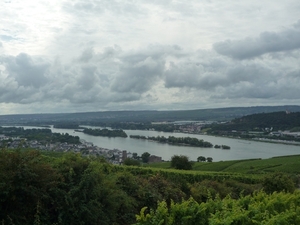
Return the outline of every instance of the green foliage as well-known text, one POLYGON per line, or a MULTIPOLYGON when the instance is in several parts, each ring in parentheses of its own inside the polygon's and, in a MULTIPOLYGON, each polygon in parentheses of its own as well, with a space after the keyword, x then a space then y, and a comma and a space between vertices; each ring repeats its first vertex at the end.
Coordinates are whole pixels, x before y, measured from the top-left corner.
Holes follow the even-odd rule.
POLYGON ((273 127, 273 130, 281 130, 292 129, 297 130, 297 127, 300 127, 300 112, 295 112, 288 114, 282 110, 281 112, 261 113, 244 116, 233 120, 229 123, 225 124, 217 124, 212 126, 210 132, 212 133, 218 131, 230 131, 234 130, 241 131, 261 131, 267 127, 269 128, 273 127))
POLYGON ((124 165, 131 166, 129 165, 134 166, 140 166, 141 164, 139 160, 134 159, 130 158, 126 158, 123 163, 124 165))
POLYGON ((144 152, 141 156, 143 163, 148 163, 150 155, 150 153, 146 152, 144 152))
POLYGON ((47 163, 49 157, 45 158, 36 151, 13 151, 1 150, 0 155, 0 219, 4 224, 67 224, 124 224, 128 221, 134 221, 134 203, 131 197, 125 192, 118 188, 116 176, 108 175, 109 171, 113 171, 111 165, 98 161, 98 159, 92 159, 84 158, 77 154, 66 154, 61 157, 51 160, 51 164, 47 163))
MULTIPOLYGON (((223 161, 208 163, 198 162, 193 163, 193 170, 198 171, 206 171, 223 172, 251 174, 263 174, 277 172, 281 172, 293 174, 300 174, 300 155, 294 155, 292 156, 286 156, 276 157, 268 159, 259 159, 261 158, 253 159, 235 160, 223 161)), ((165 169, 170 168, 170 162, 163 162, 157 163, 147 165, 148 167, 161 168, 165 169)), ((197 162, 200 159, 201 158, 197 158, 197 162)))
POLYGON ((114 137, 121 137, 126 138, 127 136, 127 134, 122 130, 111 130, 104 128, 106 129, 93 129, 87 128, 83 130, 83 133, 95 136, 99 136, 114 137))
POLYGON ((170 161, 165 161, 167 162, 156 162, 149 164, 143 166, 145 167, 156 168, 167 169, 171 168, 171 164, 170 161))
POLYGON ((22 127, 0 127, 0 134, 4 134, 9 137, 16 137, 25 138, 28 140, 34 140, 47 142, 51 142, 53 143, 58 142, 62 143, 66 142, 72 144, 79 144, 80 140, 78 136, 74 136, 70 135, 67 132, 66 134, 54 133, 49 129, 34 129, 36 128, 30 129, 25 129, 22 127))
POLYGON ((170 136, 167 138, 163 136, 152 137, 148 137, 137 135, 130 135, 130 138, 143 139, 145 139, 155 141, 162 143, 166 143, 174 145, 181 145, 199 147, 212 147, 213 145, 209 142, 202 140, 202 139, 200 140, 196 138, 186 137, 178 137, 170 136))
POLYGON ((189 160, 187 156, 182 155, 178 156, 179 155, 174 155, 173 157, 172 155, 171 162, 171 167, 176 169, 185 170, 191 170, 192 168, 192 164, 189 160))
POLYGON ((208 221, 206 215, 206 209, 203 204, 199 204, 191 198, 181 203, 175 203, 172 201, 169 209, 167 203, 163 201, 159 203, 156 210, 150 210, 150 213, 145 215, 146 208, 142 209, 139 215, 136 216, 137 222, 135 225, 167 225, 180 224, 184 225, 201 224, 207 224, 208 221))
POLYGON ((295 127, 291 129, 290 128, 290 132, 300 132, 300 126, 296 127, 295 127))
POLYGON ((206 161, 206 157, 202 156, 200 156, 197 158, 197 162, 205 162, 206 161))
POLYGON ((219 172, 223 171, 240 162, 246 161, 244 160, 227 160, 229 161, 224 161, 209 163, 195 163, 193 167, 193 170, 202 171, 212 171, 219 172))
MULTIPOLYGON (((43 224, 47 225, 60 224, 87 224, 119 225, 133 224, 135 220, 135 215, 146 205, 137 222, 141 224, 198 224, 219 224, 224 220, 228 224, 247 224, 248 220, 247 215, 258 221, 263 221, 260 211, 268 212, 267 216, 269 224, 274 224, 276 220, 285 221, 275 215, 275 211, 292 224, 297 218, 290 208, 294 205, 295 212, 299 213, 298 205, 294 202, 299 201, 299 193, 295 192, 296 200, 290 195, 286 198, 287 194, 277 195, 274 199, 263 193, 254 194, 255 190, 260 190, 263 182, 260 175, 214 172, 191 171, 170 169, 161 169, 132 166, 116 166, 109 164, 100 158, 86 157, 73 153, 57 154, 47 153, 30 150, 15 150, 9 151, 3 148, 0 152, 0 221, 4 224, 43 224), (157 211, 157 202, 164 202, 157 211), (287 208, 286 213, 282 213, 283 208, 287 208), (252 211, 245 213, 250 207, 252 211), (190 195, 194 199, 189 199, 190 195)), ((279 177, 278 179, 288 183, 283 178, 279 177)), ((212 165, 213 163, 201 163, 212 165)))
POLYGON ((159 202, 156 209, 146 213, 146 207, 141 210, 139 215, 136 215, 137 222, 136 225, 154 225, 159 224, 166 225, 173 224, 190 225, 194 224, 225 225, 243 224, 244 225, 267 224, 274 225, 278 224, 287 225, 296 225, 300 223, 300 208, 299 204, 300 198, 300 191, 293 194, 281 193, 276 193, 269 195, 263 192, 259 192, 251 196, 246 196, 242 197, 237 200, 233 199, 229 196, 222 200, 221 198, 210 199, 206 202, 198 203, 192 198, 189 199, 180 203, 172 203, 169 208, 165 201, 159 202))
POLYGON ((295 188, 295 185, 292 179, 288 175, 281 173, 273 173, 275 174, 270 174, 264 177, 263 184, 264 190, 268 193, 279 192, 281 191, 292 192, 290 193, 294 192, 295 188))
POLYGON ((213 160, 213 158, 211 157, 207 157, 207 162, 212 162, 213 160))
MULTIPOLYGON (((261 174, 266 173, 280 172, 291 173, 300 173, 300 155, 296 155, 292 156, 286 156, 276 157, 268 159, 254 159, 239 161, 241 160, 233 161, 232 160, 232 165, 228 165, 228 167, 223 169, 222 171, 231 172, 239 171, 241 173, 257 173, 261 174)), ((219 162, 215 163, 213 164, 218 164, 219 162)), ((222 163, 226 164, 226 161, 222 163)))
POLYGON ((222 145, 221 148, 224 149, 229 150, 230 148, 230 146, 224 145, 222 145))
POLYGON ((36 217, 37 209, 40 215, 41 213, 40 221, 43 223, 47 221, 48 225, 52 221, 50 217, 53 212, 51 197, 54 193, 57 187, 59 182, 61 182, 62 178, 59 173, 52 168, 50 164, 45 162, 40 154, 36 151, 8 151, 4 149, 0 151, 0 217, 1 221, 10 224, 33 224, 36 217))

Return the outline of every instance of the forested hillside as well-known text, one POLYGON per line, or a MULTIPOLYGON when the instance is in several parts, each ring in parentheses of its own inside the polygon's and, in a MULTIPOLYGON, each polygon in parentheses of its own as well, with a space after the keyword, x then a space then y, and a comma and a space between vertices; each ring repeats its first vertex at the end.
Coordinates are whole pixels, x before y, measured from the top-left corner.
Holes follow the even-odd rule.
POLYGON ((144 123, 158 121, 171 121, 186 120, 190 121, 199 120, 206 120, 227 121, 247 115, 258 113, 265 113, 283 111, 288 110, 294 112, 300 112, 300 106, 294 106, 266 106, 244 107, 234 107, 224 108, 206 109, 184 110, 180 110, 158 111, 154 110, 144 111, 110 111, 94 112, 72 113, 42 114, 0 115, 0 125, 9 125, 13 124, 30 125, 39 125, 52 124, 58 127, 70 127, 75 128, 81 124, 102 125, 105 123, 128 122, 140 122, 144 123))
POLYGON ((267 128, 275 130, 288 130, 293 129, 296 131, 298 127, 300 131, 300 112, 295 112, 287 113, 284 111, 281 112, 263 113, 249 115, 232 120, 230 123, 223 124, 219 124, 212 127, 213 130, 224 130, 228 131, 235 130, 242 130, 249 131, 254 130, 261 131, 267 128))
POLYGON ((70 153, 41 152, 21 149, 10 151, 3 148, 0 152, 0 220, 2 224, 50 224, 84 224, 88 225, 99 224, 103 225, 120 224, 204 224, 260 224, 264 221, 269 222, 276 221, 281 214, 291 224, 297 224, 299 220, 299 193, 295 191, 297 179, 292 174, 274 173, 266 174, 242 174, 234 172, 204 172, 156 169, 140 167, 116 166, 107 163, 101 158, 83 157, 78 154, 70 153), (289 192, 269 195, 275 191, 284 191, 289 192), (140 215, 136 220, 136 214, 140 215))

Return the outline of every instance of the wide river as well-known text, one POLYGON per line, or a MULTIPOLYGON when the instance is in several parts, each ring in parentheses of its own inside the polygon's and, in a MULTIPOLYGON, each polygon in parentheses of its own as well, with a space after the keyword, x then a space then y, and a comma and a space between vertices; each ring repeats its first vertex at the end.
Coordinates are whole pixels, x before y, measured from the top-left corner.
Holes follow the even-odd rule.
MULTIPOLYGON (((77 132, 72 129, 59 129, 51 127, 52 132, 63 133, 69 133, 70 135, 79 136, 80 138, 92 143, 97 146, 110 149, 126 150, 129 152, 135 152, 139 155, 145 152, 149 152, 150 154, 160 156, 165 160, 170 160, 173 155, 184 155, 188 156, 190 160, 196 161, 198 156, 212 157, 214 162, 215 161, 243 159, 260 158, 270 158, 276 156, 291 155, 300 154, 300 146, 270 143, 251 141, 204 135, 179 133, 173 133, 152 131, 132 130, 124 130, 128 136, 131 135, 158 136, 193 137, 210 142, 214 145, 216 144, 221 145, 227 145, 231 147, 231 150, 226 150, 211 148, 202 148, 196 147, 178 146, 159 143, 151 141, 128 138, 113 138, 87 135, 81 132, 77 132)), ((37 127, 24 127, 27 128, 39 128, 37 127)), ((84 126, 91 128, 98 128, 96 127, 84 126)))

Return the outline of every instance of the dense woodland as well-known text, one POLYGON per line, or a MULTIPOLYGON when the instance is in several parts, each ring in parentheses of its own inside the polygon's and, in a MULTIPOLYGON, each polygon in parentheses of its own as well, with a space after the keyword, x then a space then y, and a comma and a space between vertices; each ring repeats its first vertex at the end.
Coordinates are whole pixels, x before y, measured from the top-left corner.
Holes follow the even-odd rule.
POLYGON ((273 112, 271 113, 266 113, 254 114, 235 119, 228 123, 224 124, 215 124, 212 128, 210 132, 219 131, 230 131, 234 130, 241 131, 263 131, 267 128, 272 128, 276 131, 279 130, 285 130, 300 131, 300 112, 293 112, 289 113, 283 112, 273 112))
POLYGON ((83 131, 83 133, 95 136, 99 136, 112 137, 121 137, 126 138, 127 136, 127 134, 122 130, 111 130, 104 128, 106 129, 95 129, 85 128, 83 131))
POLYGON ((142 139, 146 140, 144 139, 155 141, 162 143, 166 143, 176 145, 181 145, 197 147, 213 147, 213 144, 209 143, 211 142, 203 141, 205 140, 189 137, 178 137, 170 136, 167 138, 163 136, 152 137, 148 137, 137 135, 130 135, 130 138, 142 139))
MULTIPOLYGON (((95 158, 83 157, 78 154, 70 153, 40 152, 33 150, 19 149, 12 151, 3 148, 0 152, 0 220, 3 224, 50 224, 100 224, 104 225, 117 224, 240 224, 273 224, 282 216, 290 224, 299 224, 300 217, 299 208, 300 195, 298 191, 295 192, 295 180, 292 174, 270 173, 264 175, 252 174, 201 172, 126 166, 113 166, 101 158, 95 158), (287 193, 277 193, 271 194, 275 191, 284 191, 287 193)), ((205 165, 214 165, 214 163, 198 163, 205 165)))
POLYGON ((14 137, 25 138, 28 140, 34 140, 53 143, 58 142, 63 143, 65 142, 71 144, 79 144, 81 139, 77 136, 73 136, 68 134, 69 133, 62 134, 58 133, 54 133, 49 129, 44 128, 38 129, 32 128, 34 129, 25 129, 22 127, 0 127, 0 134, 3 134, 8 137, 14 137))

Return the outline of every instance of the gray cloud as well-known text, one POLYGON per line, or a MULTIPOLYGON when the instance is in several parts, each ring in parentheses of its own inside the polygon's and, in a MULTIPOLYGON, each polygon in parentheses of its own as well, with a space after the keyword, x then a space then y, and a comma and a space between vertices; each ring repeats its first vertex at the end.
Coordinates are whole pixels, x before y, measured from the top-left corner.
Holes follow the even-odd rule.
POLYGON ((3 56, 0 61, 0 65, 4 67, 0 77, 1 87, 1 95, 0 102, 26 103, 43 102, 63 102, 67 101, 71 104, 77 104, 100 103, 104 105, 116 102, 126 102, 137 101, 142 98, 142 94, 150 90, 160 79, 164 71, 166 55, 174 53, 179 54, 181 50, 178 46, 160 46, 151 46, 147 48, 134 51, 124 52, 117 46, 104 48, 102 52, 96 52, 91 48, 85 49, 80 55, 69 62, 62 62, 58 59, 52 61, 48 61, 39 56, 33 56, 23 53, 16 56, 3 56))
POLYGON ((260 34, 258 38, 251 38, 249 37, 245 39, 241 40, 230 40, 214 43, 213 47, 218 53, 236 59, 246 59, 256 57, 268 53, 286 51, 294 50, 300 48, 300 20, 290 28, 284 30, 280 32, 264 32, 260 34))
POLYGON ((222 99, 234 99, 235 104, 242 100, 252 102, 256 99, 265 100, 300 99, 299 89, 300 83, 300 68, 293 67, 299 58, 300 52, 284 58, 272 58, 268 60, 244 61, 236 61, 224 56, 218 55, 210 51, 198 51, 188 53, 178 46, 162 46, 155 45, 145 48, 128 51, 122 51, 119 46, 105 48, 99 52, 84 49, 79 55, 69 62, 62 62, 58 59, 54 60, 48 60, 40 56, 33 56, 23 53, 16 56, 5 56, 0 59, 1 70, 0 77, 0 102, 22 104, 51 104, 56 107, 64 107, 68 105, 73 109, 83 107, 94 111, 97 106, 104 108, 133 108, 137 105, 147 108, 147 103, 161 107, 171 107, 187 105, 196 107, 198 101, 209 102, 218 102, 223 105, 222 99), (88 60, 78 60, 88 52, 88 60), (167 98, 169 103, 164 105, 167 98))
POLYGON ((175 89, 186 90, 190 93, 196 93, 206 96, 211 99, 296 99, 300 98, 298 87, 300 84, 299 64, 297 67, 292 66, 298 61, 300 52, 298 52, 298 58, 296 54, 288 57, 275 59, 250 61, 236 61, 222 56, 206 54, 199 54, 187 61, 185 60, 179 63, 171 63, 170 67, 166 70, 164 79, 166 88, 171 89, 175 89))
POLYGON ((134 2, 130 1, 123 1, 121 2, 113 0, 91 1, 76 0, 76 1, 69 2, 65 2, 63 6, 63 9, 72 14, 79 14, 83 16, 87 16, 89 17, 93 15, 91 14, 98 14, 96 15, 103 14, 109 12, 115 13, 115 14, 119 16, 124 15, 129 16, 127 15, 132 15, 136 16, 138 15, 142 15, 142 11, 139 7, 139 4, 135 4, 134 2))
POLYGON ((90 61, 89 60, 93 58, 94 54, 94 50, 93 48, 89 48, 85 50, 84 50, 79 58, 79 61, 86 62, 90 61))
POLYGON ((151 45, 147 47, 147 48, 122 54, 121 58, 122 62, 120 66, 120 71, 117 75, 111 86, 111 90, 117 92, 123 93, 125 92, 142 94, 150 90, 161 78, 164 73, 166 60, 167 56, 182 57, 184 54, 179 46, 171 46, 151 45))
POLYGON ((49 63, 39 58, 35 61, 28 55, 24 53, 22 53, 13 58, 6 59, 5 62, 6 68, 8 72, 9 76, 10 76, 18 82, 19 86, 32 86, 36 88, 43 86, 47 81, 46 72, 50 65, 49 63))
POLYGON ((299 36, 300 28, 299 12, 300 2, 296 0, 287 0, 282 2, 247 0, 237 3, 231 0, 218 1, 188 1, 156 0, 152 1, 82 0, 50 1, 42 0, 34 3, 28 1, 12 2, 8 4, 0 3, 1 18, 4 22, 0 31, 0 106, 6 108, 6 112, 17 113, 16 109, 26 112, 44 112, 134 109, 172 109, 233 106, 265 104, 299 104, 300 50, 299 36))
POLYGON ((120 92, 121 93, 128 92, 139 93, 143 93, 147 91, 154 85, 158 78, 163 72, 164 66, 164 61, 154 60, 150 57, 135 64, 128 64, 120 67, 120 74, 116 78, 111 87, 112 91, 120 92))

